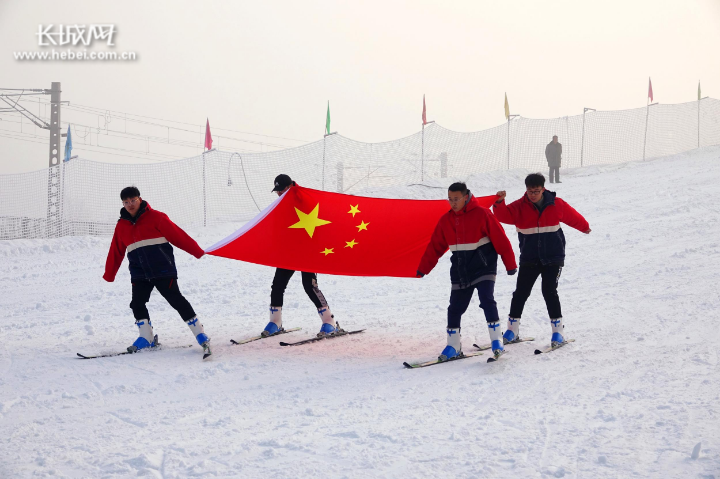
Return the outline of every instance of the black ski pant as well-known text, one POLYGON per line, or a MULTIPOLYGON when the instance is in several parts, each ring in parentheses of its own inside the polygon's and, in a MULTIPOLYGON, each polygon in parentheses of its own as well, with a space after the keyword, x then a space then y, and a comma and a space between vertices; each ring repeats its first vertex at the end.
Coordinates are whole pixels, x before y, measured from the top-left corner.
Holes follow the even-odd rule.
POLYGON ((146 319, 150 319, 149 313, 146 306, 154 287, 180 315, 183 320, 188 321, 197 315, 188 301, 181 293, 178 286, 176 278, 156 278, 151 280, 132 280, 132 299, 130 306, 136 320, 146 319))
POLYGON ((560 181, 559 172, 560 167, 549 167, 549 182, 551 183, 555 183, 560 181))
POLYGON ((483 309, 486 320, 489 323, 495 322, 499 320, 499 316, 496 302, 494 299, 494 291, 495 281, 490 280, 486 280, 467 288, 461 289, 454 289, 451 291, 450 302, 448 309, 448 318, 447 329, 454 329, 460 328, 461 322, 461 318, 467 309, 474 293, 477 289, 478 296, 480 303, 480 308, 483 309))
MULTIPOLYGON (((283 307, 283 303, 284 293, 288 283, 295 271, 281 268, 277 268, 275 274, 272 284, 271 291, 271 306, 283 307)), ((310 299, 318 309, 328 306, 324 296, 317 284, 317 274, 308 272, 301 272, 303 288, 310 299)))
POLYGON ((560 301, 557 291, 559 279, 562 269, 562 265, 556 264, 543 265, 539 263, 520 264, 517 280, 516 289, 513 295, 509 316, 513 318, 521 318, 524 306, 531 293, 533 287, 538 277, 542 276, 542 283, 541 288, 550 319, 556 319, 562 317, 560 301))

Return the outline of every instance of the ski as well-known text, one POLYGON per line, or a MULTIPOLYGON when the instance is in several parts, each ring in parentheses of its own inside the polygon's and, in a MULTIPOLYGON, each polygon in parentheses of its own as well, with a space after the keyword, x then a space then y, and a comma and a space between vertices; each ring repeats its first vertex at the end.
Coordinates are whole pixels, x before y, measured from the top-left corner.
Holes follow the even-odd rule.
POLYGON ((344 331, 336 333, 329 335, 325 335, 320 337, 316 337, 292 343, 280 342, 280 346, 295 346, 307 344, 324 340, 324 339, 328 339, 361 333, 365 331, 365 329, 360 330, 352 331, 344 331))
POLYGON ((412 364, 404 361, 403 365, 407 368, 412 369, 421 368, 438 364, 448 363, 456 361, 462 359, 478 356, 484 354, 482 351, 477 351, 475 352, 465 353, 461 356, 451 359, 443 361, 438 359, 420 363, 414 363, 412 364))
MULTIPOLYGON (((530 341, 534 341, 535 337, 529 337, 525 338, 520 338, 519 340, 504 344, 504 346, 530 341)), ((473 344, 473 346, 482 351, 489 349, 491 349, 491 345, 489 344, 483 345, 473 344)))
POLYGON ((555 346, 550 346, 544 349, 537 349, 535 350, 535 354, 537 355, 550 352, 560 348, 570 343, 575 341, 575 339, 569 339, 555 346))
POLYGON ((134 353, 128 351, 113 353, 103 354, 91 356, 87 356, 79 353, 76 353, 79 359, 91 359, 113 357, 124 355, 141 353, 146 352, 162 350, 175 349, 183 349, 193 347, 192 343, 191 345, 180 346, 172 347, 166 347, 162 345, 154 346, 156 347, 142 349, 134 353))
POLYGON ((506 351, 504 350, 500 351, 496 352, 498 353, 493 352, 493 357, 491 357, 487 359, 487 363, 489 363, 496 362, 502 355, 506 354, 506 351))
POLYGON ((265 337, 261 335, 256 336, 238 341, 232 339, 230 340, 233 345, 240 345, 255 341, 270 338, 282 334, 298 331, 303 328, 298 327, 296 328, 287 329, 287 330, 283 329, 271 335, 265 337))

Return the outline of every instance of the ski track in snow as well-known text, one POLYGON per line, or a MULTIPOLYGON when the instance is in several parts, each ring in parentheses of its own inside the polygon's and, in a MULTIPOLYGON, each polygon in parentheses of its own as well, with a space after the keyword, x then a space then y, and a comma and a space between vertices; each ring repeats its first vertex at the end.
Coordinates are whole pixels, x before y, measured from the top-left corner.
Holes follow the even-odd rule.
MULTIPOLYGON (((587 217, 593 230, 589 237, 565 226, 568 257, 559 283, 567 334, 578 341, 555 352, 535 357, 533 350, 548 343, 551 332, 538 282, 525 310, 521 330, 537 341, 514 345, 498 363, 486 364, 487 355, 430 368, 406 371, 401 362, 432 359, 444 348, 446 312, 449 295, 448 254, 425 279, 319 277, 319 284, 340 324, 347 329, 368 328, 364 334, 298 347, 281 348, 277 342, 301 340, 316 333, 320 323, 296 276, 286 292, 285 327, 302 326, 301 332, 235 347, 228 341, 255 335, 265 326, 273 269, 209 256, 199 261, 176 249, 180 288, 196 309, 215 347, 212 360, 203 363, 199 346, 102 359, 80 360, 74 355, 121 351, 136 338, 126 261, 113 284, 101 280, 109 237, 0 241, 0 305, 4 314, 0 327, 0 477, 120 477, 367 478, 479 477, 590 478, 643 477, 720 478, 718 343, 720 232, 719 216, 720 148, 713 147, 655 160, 565 171, 556 192, 587 217), (703 442, 698 460, 689 458, 696 443, 703 442)), ((189 345, 193 339, 176 312, 155 292, 148 305, 156 332, 166 346, 189 345)), ((525 169, 473 176, 467 182, 479 196, 506 189, 511 200, 521 196, 525 169)), ((365 190, 365 195, 442 199, 450 179, 388 190, 365 190)), ((488 342, 484 320, 475 298, 463 321, 463 346, 488 342)), ((237 229, 237 224, 188 229, 204 248, 237 229)), ((502 318, 507 313, 516 278, 500 274, 495 292, 502 318)), ((505 227, 516 249, 515 228, 505 227)))

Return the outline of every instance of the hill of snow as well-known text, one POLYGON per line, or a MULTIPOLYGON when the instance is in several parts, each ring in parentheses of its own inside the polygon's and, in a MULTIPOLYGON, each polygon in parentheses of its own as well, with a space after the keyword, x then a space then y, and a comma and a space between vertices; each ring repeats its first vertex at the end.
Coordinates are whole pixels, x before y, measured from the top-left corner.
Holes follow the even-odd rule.
MULTIPOLYGON (((720 242, 720 148, 715 147, 651 161, 565 171, 556 192, 589 219, 593 232, 587 236, 565 226, 568 256, 559 287, 568 336, 578 341, 549 355, 534 356, 534 348, 549 343, 550 327, 538 283, 526 307, 521 330, 537 341, 508 347, 509 353, 496 364, 486 364, 485 356, 419 370, 404 370, 403 361, 432 359, 443 349, 449 290, 449 255, 424 279, 320 277, 318 282, 340 324, 347 329, 368 328, 363 334, 296 348, 283 348, 273 339, 232 347, 228 341, 258 334, 266 323, 273 269, 214 257, 197 260, 176 249, 180 288, 196 309, 215 347, 212 360, 203 363, 199 346, 84 361, 74 355, 124 350, 136 337, 126 262, 114 284, 101 279, 110 238, 77 237, 0 242, 0 457, 0 477, 147 477, 337 478, 674 477, 703 478, 720 477, 718 329, 720 242)), ((309 338, 320 328, 317 313, 294 276, 286 294, 284 326, 304 328, 282 340, 309 338)), ((155 292, 149 305, 156 333, 167 346, 190 345, 194 338, 172 308, 155 292)), ((506 189, 511 200, 521 196, 526 171, 516 170, 466 178, 478 196, 506 189)), ((363 194, 394 197, 445 198, 447 183, 435 182, 387 190, 365 190, 363 194)), ((475 299, 463 320, 463 346, 470 351, 474 341, 488 342, 484 319, 475 299)), ((237 223, 189 231, 204 248, 237 229, 237 223)), ((502 317, 507 314, 516 277, 499 275, 495 294, 502 317)), ((505 228, 517 249, 515 229, 505 228)))

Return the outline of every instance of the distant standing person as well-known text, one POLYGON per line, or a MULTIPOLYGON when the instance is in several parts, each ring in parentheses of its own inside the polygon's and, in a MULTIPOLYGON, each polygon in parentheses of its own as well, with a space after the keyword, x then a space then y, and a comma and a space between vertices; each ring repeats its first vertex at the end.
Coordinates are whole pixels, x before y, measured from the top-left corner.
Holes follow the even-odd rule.
POLYGON ((558 137, 555 135, 550 143, 546 146, 545 153, 549 168, 549 183, 561 183, 559 175, 559 170, 561 166, 562 144, 558 142, 558 137))

